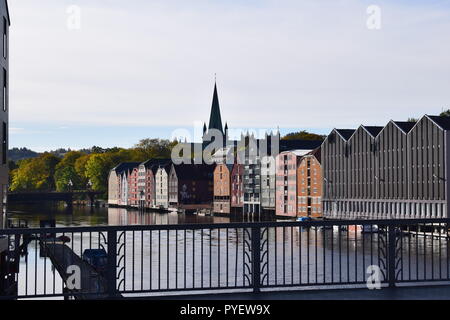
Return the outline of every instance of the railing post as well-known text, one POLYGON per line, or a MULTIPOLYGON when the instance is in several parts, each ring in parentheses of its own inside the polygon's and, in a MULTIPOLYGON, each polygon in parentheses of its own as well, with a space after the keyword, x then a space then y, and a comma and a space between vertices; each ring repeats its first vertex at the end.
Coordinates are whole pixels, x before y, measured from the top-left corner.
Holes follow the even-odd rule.
POLYGON ((116 270, 117 266, 117 230, 108 230, 107 235, 107 254, 108 258, 107 281, 107 291, 109 298, 114 298, 117 294, 116 270))
POLYGON ((388 228, 388 260, 387 258, 388 264, 388 279, 389 287, 395 287, 396 277, 396 230, 394 225, 389 225, 388 228))
POLYGON ((256 226, 257 227, 252 227, 252 236, 251 240, 252 246, 252 275, 253 293, 260 293, 261 277, 261 273, 260 264, 261 258, 260 253, 261 245, 260 247, 261 239, 261 231, 260 227, 256 226))

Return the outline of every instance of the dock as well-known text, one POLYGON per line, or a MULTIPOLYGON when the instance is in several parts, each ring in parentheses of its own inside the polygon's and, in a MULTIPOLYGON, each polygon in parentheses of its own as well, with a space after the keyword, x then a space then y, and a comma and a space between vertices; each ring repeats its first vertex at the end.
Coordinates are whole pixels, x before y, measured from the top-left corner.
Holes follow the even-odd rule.
POLYGON ((79 266, 81 273, 81 289, 73 289, 65 288, 65 293, 73 293, 75 298, 80 300, 91 299, 105 299, 108 297, 107 292, 107 282, 106 278, 80 257, 68 246, 61 242, 50 240, 39 240, 43 254, 50 259, 53 265, 60 275, 66 285, 71 275, 67 273, 68 266, 79 266))

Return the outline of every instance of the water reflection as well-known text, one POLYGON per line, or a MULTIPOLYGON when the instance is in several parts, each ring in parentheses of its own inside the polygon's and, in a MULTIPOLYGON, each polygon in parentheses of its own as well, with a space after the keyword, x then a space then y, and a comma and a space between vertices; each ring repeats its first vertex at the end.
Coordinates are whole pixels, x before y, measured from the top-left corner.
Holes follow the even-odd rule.
POLYGON ((77 207, 69 208, 62 206, 48 205, 9 205, 7 218, 16 223, 20 220, 26 220, 29 227, 39 227, 40 220, 50 220, 55 219, 57 227, 88 226, 123 225, 143 225, 166 224, 214 223, 226 223, 232 221, 229 217, 225 217, 177 214, 176 212, 165 213, 147 212, 142 212, 135 210, 128 210, 120 208, 107 208, 77 207))

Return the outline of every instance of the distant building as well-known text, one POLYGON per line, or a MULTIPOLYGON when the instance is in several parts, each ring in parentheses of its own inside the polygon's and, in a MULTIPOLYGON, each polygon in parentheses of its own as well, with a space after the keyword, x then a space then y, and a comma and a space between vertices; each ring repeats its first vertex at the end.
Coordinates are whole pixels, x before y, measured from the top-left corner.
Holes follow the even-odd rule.
POLYGON ((447 183, 450 177, 449 163, 450 159, 448 147, 450 140, 450 118, 425 115, 417 123, 391 121, 384 127, 373 127, 361 126, 356 130, 344 130, 334 129, 328 136, 322 146, 322 163, 324 179, 323 196, 324 216, 331 218, 429 218, 448 217, 449 188, 447 183))
POLYGON ((243 187, 244 189, 243 181, 244 167, 242 164, 236 163, 233 167, 231 174, 231 199, 230 206, 231 206, 230 210, 232 214, 240 214, 243 212, 244 198, 244 192, 243 187))
POLYGON ((131 162, 127 163, 122 163, 117 166, 110 171, 108 178, 108 205, 127 205, 129 196, 128 195, 128 180, 129 170, 136 167, 140 164, 136 162, 131 162))
POLYGON ((156 170, 155 177, 155 207, 169 208, 169 175, 171 164, 164 165, 159 165, 156 170))
POLYGON ((282 152, 276 157, 276 216, 285 216, 296 217, 298 212, 297 205, 297 169, 301 159, 301 157, 308 153, 310 150, 294 150, 282 152))
POLYGON ((139 202, 138 181, 139 166, 136 166, 130 170, 128 176, 127 175, 128 183, 128 204, 129 206, 138 207, 139 202))
POLYGON ((233 168, 233 164, 217 164, 217 165, 214 171, 214 196, 213 209, 215 213, 230 214, 231 212, 231 180, 233 168))
POLYGON ((297 171, 297 216, 318 217, 322 217, 322 185, 323 180, 321 164, 321 157, 320 148, 319 148, 301 157, 299 160, 297 171))
POLYGON ((309 140, 279 140, 279 133, 274 135, 267 135, 262 139, 256 139, 251 136, 247 137, 244 161, 244 214, 255 214, 276 215, 276 158, 280 152, 292 150, 301 150, 308 152, 320 146, 323 141, 309 140))
POLYGON ((160 165, 167 165, 171 163, 171 159, 151 159, 144 162, 139 165, 138 182, 138 189, 139 201, 140 207, 147 208, 151 208, 156 206, 155 198, 156 194, 155 181, 155 174, 160 165))
POLYGON ((214 165, 195 165, 183 164, 181 165, 172 165, 169 174, 169 205, 173 207, 188 204, 212 204, 213 194, 213 179, 214 165))

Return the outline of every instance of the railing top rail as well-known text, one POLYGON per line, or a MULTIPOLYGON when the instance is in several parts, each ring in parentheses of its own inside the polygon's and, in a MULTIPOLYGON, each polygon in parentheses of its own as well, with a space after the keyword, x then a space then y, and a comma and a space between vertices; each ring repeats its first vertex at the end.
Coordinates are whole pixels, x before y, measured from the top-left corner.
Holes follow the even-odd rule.
POLYGON ((231 229, 254 228, 277 227, 291 227, 334 226, 365 225, 392 226, 398 226, 424 224, 436 224, 445 223, 450 224, 450 218, 441 218, 437 219, 391 219, 369 220, 334 220, 312 221, 294 221, 272 222, 244 222, 218 223, 180 224, 154 225, 98 226, 62 227, 50 228, 29 228, 23 229, 17 228, 0 230, 0 235, 23 234, 58 233, 100 232, 115 231, 138 231, 161 230, 188 230, 211 229, 231 229))

